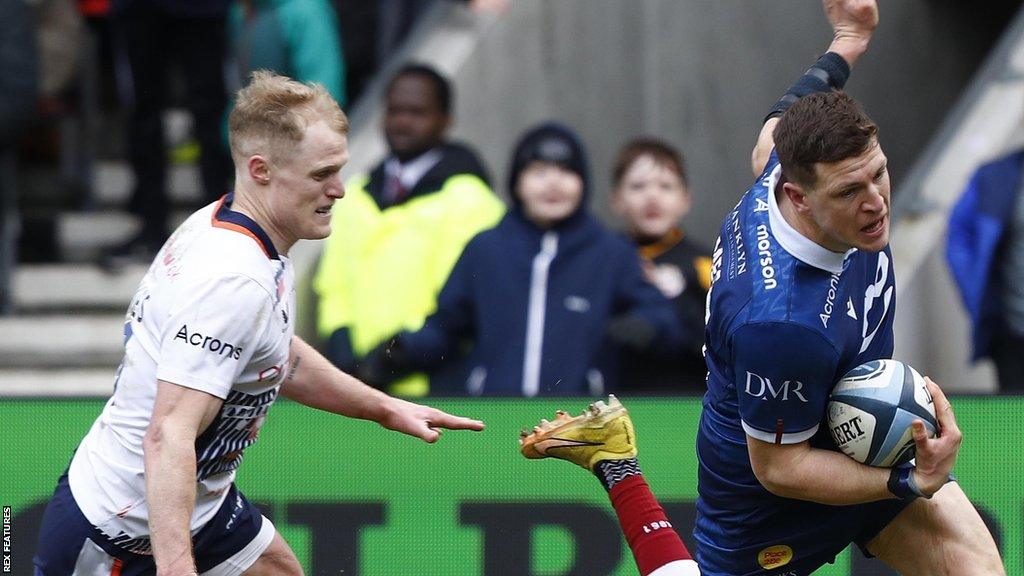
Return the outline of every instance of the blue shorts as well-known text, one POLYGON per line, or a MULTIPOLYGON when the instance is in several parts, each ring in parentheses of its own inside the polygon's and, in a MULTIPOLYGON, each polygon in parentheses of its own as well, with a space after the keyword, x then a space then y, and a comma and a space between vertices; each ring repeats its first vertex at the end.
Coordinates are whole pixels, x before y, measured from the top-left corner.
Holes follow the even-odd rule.
MULTIPOLYGON (((86 519, 71 493, 66 472, 60 479, 42 518, 37 551, 34 561, 36 576, 104 575, 108 574, 124 576, 151 575, 156 573, 153 556, 130 552, 114 543, 86 519)), ((271 542, 275 533, 274 525, 232 485, 222 505, 215 515, 193 538, 193 549, 199 573, 214 576, 237 576, 254 563, 271 542)))
POLYGON ((907 506, 906 502, 894 499, 849 506, 832 506, 804 501, 778 499, 781 503, 760 508, 756 514, 760 519, 755 523, 747 521, 738 512, 702 513, 700 504, 694 535, 698 543, 695 557, 703 576, 807 576, 825 564, 834 562, 837 555, 852 543, 856 543, 865 555, 870 556, 865 546, 907 506))

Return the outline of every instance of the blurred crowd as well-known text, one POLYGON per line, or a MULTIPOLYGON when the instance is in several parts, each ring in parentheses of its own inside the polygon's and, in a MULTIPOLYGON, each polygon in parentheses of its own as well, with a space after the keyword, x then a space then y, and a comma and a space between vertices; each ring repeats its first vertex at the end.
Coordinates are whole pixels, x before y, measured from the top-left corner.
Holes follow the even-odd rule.
MULTIPOLYGON (((710 249, 687 235, 680 222, 695 202, 682 152, 653 137, 624 141, 613 166, 590 166, 586 146, 572 127, 553 121, 528 128, 508 155, 508 181, 495 183, 471 143, 450 141, 454 93, 449 81, 429 66, 409 62, 387 81, 383 130, 389 153, 368 173, 351 176, 313 280, 320 346, 335 364, 374 385, 402 395, 573 396, 628 390, 631 394, 703 394, 706 370, 702 355, 705 301, 710 284, 710 249), (619 220, 616 232, 594 217, 591 192, 598 177, 611 182, 610 212, 619 220)), ((395 54, 430 0, 0 0, 0 310, 10 311, 9 277, 16 262, 26 215, 17 168, 32 151, 50 150, 54 137, 45 127, 91 97, 124 111, 123 151, 135 176, 127 207, 142 223, 136 234, 104 249, 99 264, 109 270, 152 259, 169 234, 168 161, 176 155, 193 156, 200 170, 203 204, 230 191, 233 177, 223 126, 232 95, 253 70, 269 69, 303 81, 320 82, 343 106, 355 100, 384 63, 395 54), (164 114, 172 105, 190 112, 192 139, 182 149, 168 150, 164 114), (91 78, 81 65, 84 37, 93 39, 99 78, 91 78)), ((1022 156, 1018 154, 975 180, 956 213, 948 251, 975 327, 976 357, 994 357, 1004 382, 1024 382, 1019 350, 1024 340, 1024 281, 1015 281, 1024 266, 1024 202, 1017 202, 1022 156)), ((76 148, 63 140, 61 172, 75 174, 76 148)), ((507 0, 471 0, 471 8, 501 12, 507 0)))

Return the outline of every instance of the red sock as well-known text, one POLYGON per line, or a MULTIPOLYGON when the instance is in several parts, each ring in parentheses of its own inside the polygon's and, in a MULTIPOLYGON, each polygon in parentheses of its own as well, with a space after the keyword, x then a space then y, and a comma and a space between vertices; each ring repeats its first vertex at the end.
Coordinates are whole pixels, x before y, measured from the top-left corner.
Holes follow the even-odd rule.
POLYGON ((663 509, 654 496, 642 475, 633 475, 615 484, 609 493, 612 505, 616 512, 623 532, 633 554, 641 575, 645 576, 671 561, 690 559, 691 555, 667 519, 663 509))

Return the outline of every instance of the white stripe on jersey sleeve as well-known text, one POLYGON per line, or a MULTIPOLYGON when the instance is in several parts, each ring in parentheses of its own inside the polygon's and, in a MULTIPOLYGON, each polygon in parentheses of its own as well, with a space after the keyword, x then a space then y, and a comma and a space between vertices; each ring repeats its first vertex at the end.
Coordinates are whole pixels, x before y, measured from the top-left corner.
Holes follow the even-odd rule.
MULTIPOLYGON (((780 444, 795 444, 806 441, 813 437, 819 428, 819 424, 815 424, 812 428, 804 431, 782 434, 780 444)), ((767 443, 776 443, 776 433, 763 431, 750 426, 746 422, 741 420, 742 426, 747 435, 767 443)))

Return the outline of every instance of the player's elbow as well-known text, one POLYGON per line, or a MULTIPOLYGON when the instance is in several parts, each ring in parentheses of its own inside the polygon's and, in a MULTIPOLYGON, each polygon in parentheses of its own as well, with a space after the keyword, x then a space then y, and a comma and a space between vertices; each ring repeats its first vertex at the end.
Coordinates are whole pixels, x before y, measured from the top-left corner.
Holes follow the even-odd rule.
POLYGON ((782 454, 774 454, 771 458, 766 454, 759 454, 760 457, 751 457, 751 466, 755 476, 760 484, 772 494, 781 497, 794 499, 802 499, 803 490, 800 480, 800 460, 790 457, 795 455, 792 451, 788 450, 782 454))
POLYGON ((768 491, 774 495, 782 497, 791 497, 791 492, 790 479, 786 471, 781 469, 783 467, 769 463, 764 463, 752 462, 752 468, 755 476, 760 484, 768 491))
POLYGON ((159 453, 167 449, 175 435, 167 429, 167 426, 162 423, 154 422, 148 427, 146 434, 144 435, 142 444, 144 456, 151 456, 159 453))
POLYGON ((148 428, 145 435, 144 434, 142 445, 144 454, 148 455, 159 451, 165 437, 165 433, 162 431, 160 426, 153 423, 148 428))
POLYGON ((767 162, 768 154, 764 151, 760 145, 755 145, 751 153, 751 169, 756 179, 767 162))
POLYGON ((778 122, 778 118, 771 118, 763 125, 751 154, 751 166, 754 176, 757 177, 765 167, 771 154, 774 145, 773 134, 774 128, 778 122))

